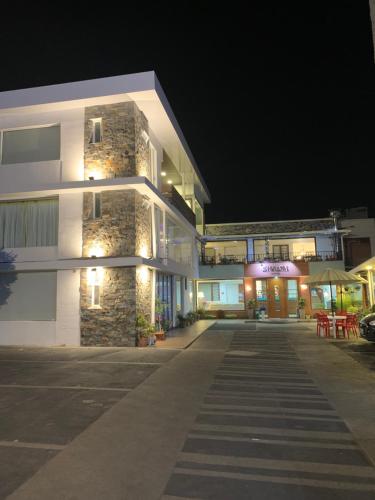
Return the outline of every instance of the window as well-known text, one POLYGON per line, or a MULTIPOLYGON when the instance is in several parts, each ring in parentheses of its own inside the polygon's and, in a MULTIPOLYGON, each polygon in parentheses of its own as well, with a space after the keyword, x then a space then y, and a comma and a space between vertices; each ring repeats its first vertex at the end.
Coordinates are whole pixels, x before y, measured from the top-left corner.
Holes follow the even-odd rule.
POLYGON ((60 160, 60 125, 54 125, 52 126, 39 127, 4 131, 1 134, 1 164, 12 164, 45 161, 60 160))
MULTIPOLYGON (((313 309, 331 309, 331 294, 329 285, 319 285, 319 286, 311 288, 311 300, 313 309)), ((332 285, 332 297, 335 302, 336 299, 336 285, 332 285)))
POLYGON ((101 218, 102 214, 102 203, 101 194, 100 192, 98 193, 93 193, 93 217, 94 219, 98 219, 101 218))
POLYGON ((97 118, 95 119, 91 119, 91 132, 90 143, 94 144, 96 143, 100 143, 102 140, 102 118, 97 118))
POLYGON ((18 272, 0 273, 0 321, 54 321, 56 318, 56 280, 57 272, 18 272))
POLYGON ((267 281, 265 280, 256 280, 256 297, 257 301, 267 301, 267 281))
POLYGON ((151 176, 151 182, 156 186, 158 185, 157 170, 158 172, 157 165, 157 152, 155 148, 152 144, 153 143, 149 142, 150 166, 151 176))
POLYGON ((13 202, 0 202, 0 248, 16 248, 31 247, 56 246, 58 238, 58 199, 45 199, 41 200, 37 200, 13 202))
POLYGON ((199 282, 197 290, 198 307, 210 310, 240 310, 244 309, 244 293, 243 280, 221 280, 219 281, 199 282))
POLYGON ((91 288, 91 292, 89 298, 90 304, 89 302, 90 308, 101 308, 100 299, 101 285, 103 278, 103 268, 88 268, 87 271, 88 284, 91 288))

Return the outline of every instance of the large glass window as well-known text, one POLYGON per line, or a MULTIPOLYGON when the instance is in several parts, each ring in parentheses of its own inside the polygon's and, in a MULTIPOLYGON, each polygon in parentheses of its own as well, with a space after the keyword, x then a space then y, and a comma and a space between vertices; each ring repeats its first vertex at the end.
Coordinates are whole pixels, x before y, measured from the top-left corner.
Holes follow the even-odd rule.
POLYGON ((265 280, 256 280, 256 300, 259 302, 263 302, 267 301, 267 281, 265 280))
POLYGON ((208 310, 237 310, 244 309, 244 291, 243 280, 218 280, 216 281, 198 282, 198 307, 208 310))
POLYGON ((156 314, 160 316, 161 321, 165 321, 172 322, 173 318, 173 276, 160 272, 156 272, 156 314))
POLYGON ((38 200, 14 202, 0 202, 0 248, 18 248, 27 247, 56 246, 58 237, 58 199, 48 199, 44 200, 38 200))
POLYGON ((48 321, 55 320, 56 316, 56 272, 21 272, 15 273, 0 273, 0 321, 25 321, 29 320, 38 321, 48 321))
MULTIPOLYGON (((331 301, 330 284, 324 284, 311 288, 311 297, 312 309, 331 309, 331 301)), ((333 299, 337 304, 336 297, 336 285, 332 285, 332 295, 333 299)))
POLYGON ((45 127, 2 131, 1 164, 12 164, 56 160, 60 160, 60 125, 55 125, 45 127))
POLYGON ((170 259, 180 263, 187 264, 191 264, 192 260, 192 239, 190 235, 176 222, 171 218, 167 216, 166 220, 167 232, 167 255, 170 259))
POLYGON ((156 247, 157 257, 160 258, 165 257, 164 242, 164 235, 163 218, 163 214, 160 208, 156 206, 155 207, 155 229, 156 243, 156 247))

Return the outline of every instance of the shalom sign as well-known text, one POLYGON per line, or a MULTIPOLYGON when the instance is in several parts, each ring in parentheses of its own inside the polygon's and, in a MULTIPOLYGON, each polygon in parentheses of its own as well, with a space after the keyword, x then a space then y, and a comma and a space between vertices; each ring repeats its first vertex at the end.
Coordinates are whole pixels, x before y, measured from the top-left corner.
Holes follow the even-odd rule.
POLYGON ((298 266, 293 263, 289 261, 273 263, 268 262, 248 264, 246 267, 246 276, 253 277, 293 277, 300 276, 303 274, 298 266))

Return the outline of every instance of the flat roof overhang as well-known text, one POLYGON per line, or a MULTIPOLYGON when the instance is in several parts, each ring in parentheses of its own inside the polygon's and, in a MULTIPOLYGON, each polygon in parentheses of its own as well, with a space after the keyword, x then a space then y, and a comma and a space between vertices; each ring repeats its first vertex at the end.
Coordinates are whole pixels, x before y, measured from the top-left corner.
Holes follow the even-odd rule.
POLYGON ((12 201, 36 198, 54 197, 63 194, 67 194, 83 192, 97 192, 119 190, 136 190, 147 199, 153 202, 172 216, 174 216, 188 231, 198 238, 200 238, 199 234, 196 230, 178 210, 170 202, 160 195, 159 191, 154 186, 146 177, 138 176, 140 177, 118 178, 66 182, 53 184, 41 187, 39 186, 29 186, 27 191, 7 193, 2 191, 0 186, 0 201, 12 201))
POLYGON ((154 71, 104 78, 17 90, 0 92, 0 116, 8 114, 38 112, 79 108, 88 106, 110 104, 129 101, 134 101, 147 118, 151 129, 157 133, 158 140, 176 165, 190 165, 194 170, 202 186, 206 202, 211 202, 210 194, 192 153, 163 90, 154 71))
POLYGON ((375 271, 375 256, 372 256, 371 258, 365 261, 351 270, 352 273, 357 273, 365 271, 372 270, 374 273, 375 271))

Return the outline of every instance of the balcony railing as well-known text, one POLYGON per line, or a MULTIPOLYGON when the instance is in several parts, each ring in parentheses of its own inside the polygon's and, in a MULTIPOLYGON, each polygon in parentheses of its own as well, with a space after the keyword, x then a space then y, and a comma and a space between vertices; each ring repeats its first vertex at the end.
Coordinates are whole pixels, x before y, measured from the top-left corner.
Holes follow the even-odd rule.
POLYGON ((306 255, 286 253, 279 255, 265 254, 259 253, 246 255, 202 256, 201 261, 201 265, 218 265, 241 264, 263 262, 279 262, 283 261, 306 262, 337 261, 342 259, 342 254, 339 252, 332 252, 325 251, 321 252, 317 252, 313 254, 304 254, 306 255))
POLYGON ((177 208, 186 219, 195 227, 196 223, 195 213, 189 208, 184 199, 172 185, 168 185, 163 187, 162 192, 163 196, 173 205, 177 208))

